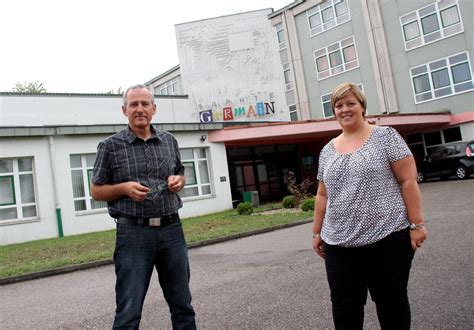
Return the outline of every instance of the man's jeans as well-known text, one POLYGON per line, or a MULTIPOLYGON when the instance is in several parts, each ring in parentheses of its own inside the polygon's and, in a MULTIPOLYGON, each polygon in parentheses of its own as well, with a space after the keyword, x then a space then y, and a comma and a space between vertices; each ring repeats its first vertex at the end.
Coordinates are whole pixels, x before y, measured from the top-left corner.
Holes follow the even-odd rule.
POLYGON ((412 248, 408 228, 398 232, 393 233, 380 241, 366 246, 351 248, 346 248, 324 244, 326 270, 331 294, 334 324, 336 329, 363 329, 364 309, 368 290, 376 305, 377 315, 382 329, 409 329, 411 321, 410 307, 407 292, 408 279, 414 252, 412 248))
POLYGON ((133 225, 117 224, 116 248, 114 253, 115 269, 117 279, 116 284, 116 313, 113 327, 138 329, 141 318, 143 304, 153 270, 156 267, 161 288, 170 310, 173 329, 195 329, 195 314, 191 302, 191 295, 189 287, 189 280, 190 276, 187 250, 181 225, 179 221, 165 227, 146 227, 139 225, 133 225))

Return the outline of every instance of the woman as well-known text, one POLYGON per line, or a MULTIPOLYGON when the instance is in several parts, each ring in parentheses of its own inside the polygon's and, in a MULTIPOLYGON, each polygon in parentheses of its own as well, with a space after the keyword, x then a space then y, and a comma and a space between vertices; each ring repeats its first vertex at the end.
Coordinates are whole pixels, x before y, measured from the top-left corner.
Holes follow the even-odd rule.
POLYGON ((331 98, 333 112, 343 132, 327 144, 320 153, 318 176, 319 183, 316 200, 313 229, 313 247, 317 254, 324 258, 331 295, 333 317, 336 329, 362 329, 365 305, 368 291, 376 305, 377 315, 382 329, 409 329, 411 320, 410 309, 407 293, 407 285, 414 251, 421 246, 427 235, 423 220, 420 191, 416 179, 416 166, 412 154, 404 141, 393 128, 369 125, 364 118, 367 105, 365 96, 355 84, 345 83, 334 88, 331 98))

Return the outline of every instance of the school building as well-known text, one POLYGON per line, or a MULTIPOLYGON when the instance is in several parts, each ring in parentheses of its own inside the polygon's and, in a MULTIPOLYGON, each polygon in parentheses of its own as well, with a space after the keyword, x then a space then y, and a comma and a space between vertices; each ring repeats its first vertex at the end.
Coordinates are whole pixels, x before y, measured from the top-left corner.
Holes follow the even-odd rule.
MULTIPOLYGON (((368 97, 368 119, 372 124, 393 126, 404 136, 416 156, 421 157, 431 148, 447 142, 474 139, 473 56, 473 4, 470 0, 408 1, 311 0, 295 1, 276 11, 267 9, 179 24, 175 29, 180 64, 146 83, 156 96, 157 114, 154 119, 155 126, 172 132, 177 138, 186 172, 187 185, 181 193, 184 205, 180 213, 182 218, 230 209, 245 191, 257 191, 260 201, 279 200, 287 193, 285 179, 289 172, 295 173, 299 181, 307 178, 315 180, 319 152, 323 145, 340 132, 331 110, 329 99, 332 88, 343 82, 355 82, 368 97)), ((122 99, 119 95, 71 94, 24 95, 0 92, 0 245, 110 229, 116 225, 108 216, 105 203, 93 201, 89 194, 90 176, 98 142, 126 126, 126 119, 120 111, 122 99)))

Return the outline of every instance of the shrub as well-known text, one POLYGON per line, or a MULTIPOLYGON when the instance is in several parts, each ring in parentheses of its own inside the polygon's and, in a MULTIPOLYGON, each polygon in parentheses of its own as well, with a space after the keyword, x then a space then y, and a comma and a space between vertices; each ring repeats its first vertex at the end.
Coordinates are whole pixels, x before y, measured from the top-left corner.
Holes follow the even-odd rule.
POLYGON ((253 213, 253 207, 251 203, 247 202, 243 202, 239 204, 238 203, 237 210, 238 214, 243 215, 249 215, 253 213))
POLYGON ((292 208, 296 207, 296 199, 294 195, 288 195, 283 198, 282 203, 283 208, 292 208))
POLYGON ((315 201, 314 197, 312 198, 307 198, 302 202, 301 207, 302 211, 309 211, 314 210, 315 205, 315 201))
POLYGON ((284 181, 287 185, 288 190, 295 198, 295 207, 297 207, 303 199, 305 199, 311 196, 310 190, 314 184, 309 178, 305 178, 301 183, 297 184, 297 179, 294 172, 290 171, 284 176, 284 181))

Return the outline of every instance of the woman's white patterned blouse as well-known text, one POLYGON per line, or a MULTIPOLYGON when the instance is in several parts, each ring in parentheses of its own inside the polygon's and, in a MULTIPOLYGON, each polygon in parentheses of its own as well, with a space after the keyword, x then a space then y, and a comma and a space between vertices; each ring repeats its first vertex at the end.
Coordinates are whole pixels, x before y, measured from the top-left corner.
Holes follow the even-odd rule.
POLYGON ((391 168, 391 164, 412 154, 405 142, 394 128, 375 125, 369 137, 362 147, 353 152, 345 154, 337 153, 331 140, 321 151, 317 178, 325 183, 328 199, 321 234, 322 239, 328 244, 349 247, 364 246, 380 240, 393 232, 401 230, 409 226, 406 208, 402 195, 400 187, 395 178, 391 168))

